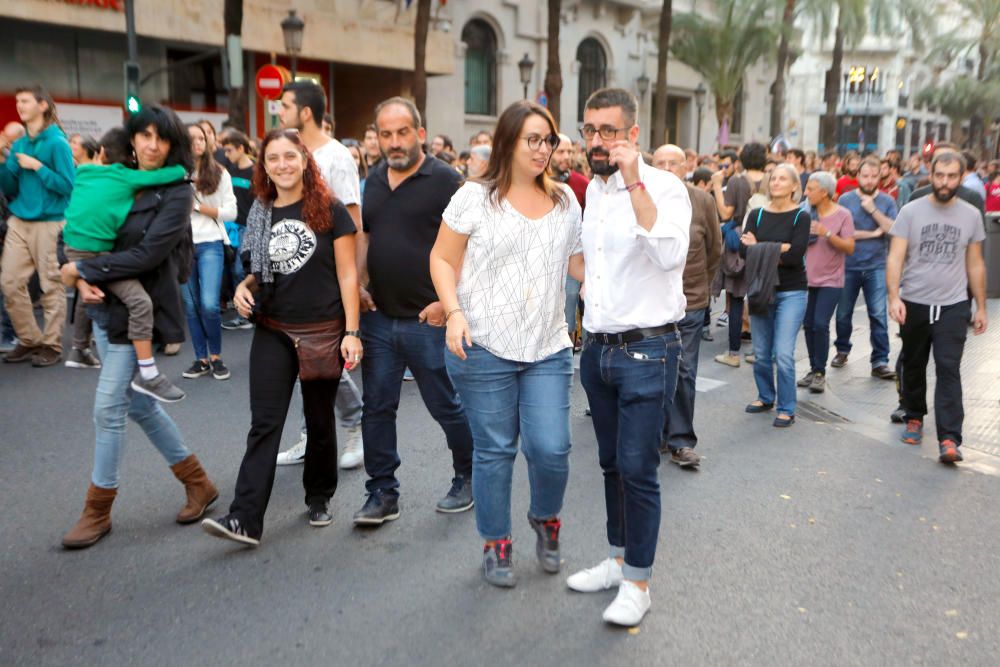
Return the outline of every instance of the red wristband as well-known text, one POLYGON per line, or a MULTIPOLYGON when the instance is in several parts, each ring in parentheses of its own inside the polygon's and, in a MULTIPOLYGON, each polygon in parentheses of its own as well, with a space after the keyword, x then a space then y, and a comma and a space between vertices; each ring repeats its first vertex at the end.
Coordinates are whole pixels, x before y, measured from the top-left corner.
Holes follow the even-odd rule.
POLYGON ((626 190, 630 193, 637 189, 641 189, 645 190, 646 188, 645 184, 641 181, 626 186, 626 190))

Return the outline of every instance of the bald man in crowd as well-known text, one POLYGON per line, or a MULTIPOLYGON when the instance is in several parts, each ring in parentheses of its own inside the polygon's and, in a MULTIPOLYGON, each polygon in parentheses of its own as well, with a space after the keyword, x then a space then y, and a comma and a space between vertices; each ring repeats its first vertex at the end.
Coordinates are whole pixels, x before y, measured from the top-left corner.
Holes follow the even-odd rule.
POLYGON ((673 173, 685 184, 692 206, 690 241, 683 277, 683 288, 687 302, 685 316, 678 324, 683 347, 675 398, 667 413, 662 439, 661 452, 671 454, 671 461, 682 467, 698 467, 701 457, 694 451, 698 441, 694 428, 695 381, 697 374, 699 351, 706 311, 710 304, 710 287, 721 258, 722 238, 717 208, 713 197, 709 193, 686 182, 687 156, 681 148, 668 143, 654 152, 652 166, 673 173))

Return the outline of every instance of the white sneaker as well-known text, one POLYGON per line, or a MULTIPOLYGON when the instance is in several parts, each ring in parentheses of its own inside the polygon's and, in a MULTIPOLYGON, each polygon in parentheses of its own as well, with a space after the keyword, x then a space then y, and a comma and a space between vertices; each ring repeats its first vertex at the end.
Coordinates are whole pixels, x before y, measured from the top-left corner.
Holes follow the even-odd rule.
POLYGON ((364 462, 364 456, 362 434, 360 425, 355 427, 346 429, 347 438, 344 445, 344 449, 341 455, 339 465, 341 469, 351 469, 359 467, 364 462))
POLYGON ((580 571, 567 578, 567 585, 572 590, 585 593, 602 591, 620 585, 623 580, 622 568, 614 558, 608 558, 594 567, 580 571))
POLYGON ((631 581, 625 580, 620 584, 616 598, 606 609, 603 614, 603 620, 610 623, 629 627, 638 625, 650 608, 651 602, 649 591, 644 591, 631 581))
POLYGON ((276 461, 277 465, 292 465, 304 463, 307 439, 307 435, 303 434, 298 442, 288 449, 278 454, 276 461))

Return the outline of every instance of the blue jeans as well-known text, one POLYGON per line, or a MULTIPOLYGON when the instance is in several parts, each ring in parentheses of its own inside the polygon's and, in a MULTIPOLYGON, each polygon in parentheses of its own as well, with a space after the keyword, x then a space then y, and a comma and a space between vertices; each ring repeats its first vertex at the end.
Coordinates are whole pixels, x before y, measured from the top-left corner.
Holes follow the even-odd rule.
POLYGON ((624 345, 603 345, 589 338, 581 356, 581 381, 588 398, 598 445, 599 461, 603 471, 607 519, 607 534, 612 556, 624 556, 623 573, 627 579, 640 581, 649 579, 654 561, 661 514, 660 489, 658 474, 660 459, 659 449, 665 413, 670 408, 676 385, 682 343, 675 332, 624 345))
POLYGON ((889 346, 887 312, 887 292, 885 268, 862 271, 846 270, 845 275, 845 283, 837 309, 836 324, 837 337, 834 344, 839 353, 848 354, 852 348, 850 340, 853 328, 852 318, 859 291, 863 291, 869 319, 871 351, 870 361, 872 368, 888 364, 889 354, 889 346))
POLYGON ((571 339, 576 341, 575 334, 577 327, 577 312, 580 299, 581 283, 567 274, 566 283, 566 293, 565 314, 568 331, 571 339))
POLYGON ((246 225, 239 225, 237 243, 235 244, 236 250, 236 255, 231 268, 231 272, 234 283, 234 293, 235 291, 235 286, 239 284, 246 276, 243 266, 241 255, 244 248, 244 243, 246 232, 246 225))
POLYGON ((220 293, 223 274, 224 252, 222 240, 195 244, 194 260, 190 277, 182 290, 188 324, 196 359, 208 359, 210 355, 221 355, 221 330, 220 293))
POLYGON ((802 325, 807 303, 807 290, 775 292, 775 303, 770 306, 767 316, 751 315, 751 325, 753 332, 753 347, 756 358, 753 371, 760 401, 766 404, 775 404, 775 364, 777 368, 777 411, 784 415, 794 415, 796 407, 795 346, 799 329, 802 325))
POLYGON ((830 344, 830 322, 841 298, 842 288, 836 287, 809 287, 807 305, 803 323, 804 335, 809 355, 811 371, 825 374, 830 344))
POLYGON ((474 344, 467 352, 468 358, 464 361, 446 352, 446 366, 460 396, 473 434, 473 490, 479 534, 486 540, 502 539, 511 536, 511 484, 519 437, 528 469, 530 496, 529 516, 536 519, 555 518, 561 510, 569 472, 570 432, 569 420, 570 392, 573 375, 572 350, 567 348, 537 362, 527 363, 503 359, 474 344))
POLYGON ((191 456, 176 425, 154 398, 131 391, 130 384, 137 367, 137 359, 132 344, 110 344, 105 330, 95 320, 93 334, 102 363, 96 393, 93 415, 96 437, 92 483, 100 488, 117 488, 119 484, 119 470, 125 442, 126 418, 130 418, 140 426, 152 444, 158 449, 169 465, 173 465, 191 456))
POLYGON ((701 335, 705 325, 705 316, 709 308, 687 311, 684 318, 677 324, 681 334, 682 354, 678 366, 678 373, 676 391, 670 408, 666 410, 666 419, 662 436, 662 443, 674 451, 684 448, 696 448, 698 439, 693 426, 696 389, 696 379, 698 367, 701 335))
POLYGON ((451 453, 456 476, 471 477, 473 444, 472 434, 461 403, 445 367, 445 328, 420 323, 417 318, 390 318, 378 310, 362 314, 362 340, 365 352, 362 362, 363 400, 362 427, 365 468, 369 478, 366 483, 368 492, 381 491, 389 495, 398 496, 399 483, 394 474, 400 463, 397 447, 396 419, 404 370, 407 366, 413 374, 425 405, 432 416, 443 429, 451 453))

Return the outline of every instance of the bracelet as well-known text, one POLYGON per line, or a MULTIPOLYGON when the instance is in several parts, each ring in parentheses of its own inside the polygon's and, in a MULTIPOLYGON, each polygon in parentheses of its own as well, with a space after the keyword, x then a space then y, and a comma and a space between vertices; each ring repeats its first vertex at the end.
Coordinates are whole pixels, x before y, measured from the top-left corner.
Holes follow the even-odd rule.
POLYGON ((637 189, 641 189, 645 190, 646 188, 645 184, 641 181, 626 186, 626 191, 630 193, 637 189))
POLYGON ((458 312, 462 312, 462 308, 455 308, 448 312, 445 317, 445 322, 447 323, 450 318, 453 314, 458 312))
POLYGON ((348 336, 352 336, 360 339, 361 334, 361 330, 346 330, 343 335, 344 337, 348 336))

